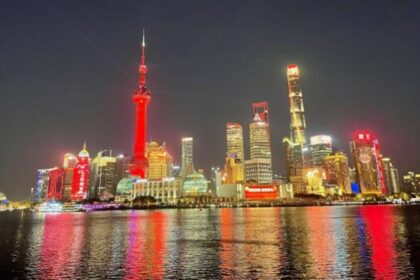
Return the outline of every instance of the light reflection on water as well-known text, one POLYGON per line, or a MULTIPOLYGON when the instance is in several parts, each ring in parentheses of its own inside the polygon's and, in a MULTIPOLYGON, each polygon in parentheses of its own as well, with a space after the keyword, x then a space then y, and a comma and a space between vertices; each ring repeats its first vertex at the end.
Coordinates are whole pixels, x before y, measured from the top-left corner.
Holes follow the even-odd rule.
POLYGON ((385 279, 413 279, 419 277, 420 263, 420 206, 357 206, 349 207, 249 208, 206 210, 187 209, 183 210, 126 211, 82 213, 44 214, 22 213, 1 213, 0 218, 0 271, 6 278, 53 279, 85 279, 90 278, 113 279, 277 279, 281 278, 330 279, 368 278, 385 279))

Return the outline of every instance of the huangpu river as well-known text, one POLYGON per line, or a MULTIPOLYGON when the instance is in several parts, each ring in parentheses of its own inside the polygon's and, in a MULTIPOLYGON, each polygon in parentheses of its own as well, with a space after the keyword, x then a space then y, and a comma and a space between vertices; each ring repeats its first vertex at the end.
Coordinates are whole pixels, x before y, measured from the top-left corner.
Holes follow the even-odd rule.
POLYGON ((0 213, 0 267, 1 279, 282 279, 420 279, 420 206, 383 206, 292 207, 276 208, 179 209, 118 211, 79 213, 38 213, 6 212, 0 213))

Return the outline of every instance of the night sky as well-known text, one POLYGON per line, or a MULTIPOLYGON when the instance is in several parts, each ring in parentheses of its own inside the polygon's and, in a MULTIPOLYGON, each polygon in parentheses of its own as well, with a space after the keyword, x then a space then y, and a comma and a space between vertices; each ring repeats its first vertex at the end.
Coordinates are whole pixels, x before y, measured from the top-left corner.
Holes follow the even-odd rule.
POLYGON ((281 138, 289 135, 289 107, 285 66, 294 62, 300 66, 308 135, 331 134, 336 148, 349 152, 348 143, 355 129, 372 130, 378 136, 383 154, 391 157, 401 174, 409 170, 420 171, 420 55, 420 3, 415 1, 93 1, 12 1, 2 0, 0 4, 0 144, 0 189, 11 199, 28 199, 35 180, 35 169, 62 165, 62 155, 67 152, 78 153, 85 139, 92 157, 101 149, 112 148, 115 153, 131 153, 133 144, 134 108, 131 98, 137 83, 137 70, 140 53, 141 28, 146 27, 148 86, 153 93, 150 105, 148 139, 165 141, 176 162, 180 162, 181 136, 194 136, 195 166, 207 170, 212 166, 223 166, 225 154, 225 122, 238 122, 243 124, 247 158, 249 137, 248 125, 252 118, 251 102, 269 101, 274 172, 284 174, 284 157, 281 138))

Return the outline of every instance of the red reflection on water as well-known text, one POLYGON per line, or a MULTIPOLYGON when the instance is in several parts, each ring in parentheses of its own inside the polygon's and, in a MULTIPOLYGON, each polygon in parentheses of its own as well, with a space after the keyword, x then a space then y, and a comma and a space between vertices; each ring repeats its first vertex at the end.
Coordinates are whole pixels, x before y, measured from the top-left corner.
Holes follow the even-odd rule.
POLYGON ((314 259, 316 265, 315 267, 317 271, 316 276, 322 279, 327 278, 331 272, 331 268, 330 264, 334 263, 336 256, 336 251, 335 253, 336 245, 334 231, 332 227, 331 214, 334 208, 330 207, 310 207, 305 209, 307 209, 308 233, 310 254, 314 259))
POLYGON ((159 211, 154 211, 152 212, 148 212, 145 217, 141 216, 135 212, 130 216, 129 227, 129 241, 125 267, 126 267, 126 274, 125 279, 140 279, 146 277, 149 279, 161 279, 164 275, 164 258, 166 247, 166 213, 159 211))
POLYGON ((80 262, 82 246, 84 239, 83 227, 75 225, 76 218, 75 214, 67 213, 61 214, 46 214, 44 221, 44 230, 42 240, 38 270, 40 274, 40 279, 58 279, 67 277, 76 273, 80 262))
POLYGON ((397 279, 396 266, 396 260, 397 254, 396 254, 394 241, 395 235, 395 222, 393 214, 393 208, 389 206, 366 206, 361 208, 361 213, 366 225, 367 232, 369 236, 368 241, 371 251, 371 258, 376 279, 397 279))
MULTIPOLYGON (((231 241, 234 239, 232 220, 233 222, 233 217, 232 209, 227 208, 223 208, 219 210, 220 225, 221 245, 220 256, 221 264, 220 266, 222 270, 230 272, 234 269, 233 257, 233 245, 231 241)), ((223 279, 229 279, 232 277, 226 274, 222 275, 223 279)))

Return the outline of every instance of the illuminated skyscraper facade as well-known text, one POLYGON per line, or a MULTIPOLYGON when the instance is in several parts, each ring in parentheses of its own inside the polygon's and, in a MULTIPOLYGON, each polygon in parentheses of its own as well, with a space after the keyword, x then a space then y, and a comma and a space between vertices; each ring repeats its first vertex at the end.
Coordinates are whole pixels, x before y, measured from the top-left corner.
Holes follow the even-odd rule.
POLYGON ((285 150, 286 168, 286 177, 288 182, 292 183, 294 191, 297 193, 305 193, 307 189, 305 185, 306 180, 303 169, 309 168, 311 164, 310 159, 311 151, 307 145, 306 124, 303 101, 303 97, 300 85, 300 74, 298 66, 295 64, 287 65, 287 71, 288 91, 290 107, 290 138, 283 138, 283 145, 285 150))
POLYGON ((193 138, 191 137, 185 137, 183 138, 182 139, 182 162, 181 171, 180 173, 181 177, 184 177, 195 172, 193 160, 193 138))
POLYGON ((151 92, 147 89, 146 85, 146 81, 147 67, 145 63, 145 36, 143 30, 143 35, 141 53, 141 60, 139 70, 139 83, 138 88, 135 92, 133 96, 133 100, 136 105, 135 137, 134 146, 134 154, 130 170, 131 175, 140 177, 145 178, 147 174, 147 170, 146 145, 147 121, 147 108, 151 98, 151 92))
POLYGON ((386 187, 383 173, 382 162, 379 149, 379 143, 374 134, 365 131, 355 132, 353 141, 350 142, 350 148, 352 153, 356 174, 356 179, 362 193, 374 193, 379 194, 381 193, 386 194, 386 187))
POLYGON ((306 128, 306 124, 304 111, 303 98, 301 89, 300 84, 300 75, 298 66, 296 64, 292 64, 287 66, 287 73, 288 87, 290 106, 290 113, 291 121, 290 125, 291 133, 291 141, 294 143, 298 143, 304 145, 307 143, 306 128))
POLYGON ((148 175, 148 180, 159 180, 164 178, 173 176, 173 160, 171 155, 166 150, 165 144, 160 145, 156 142, 149 142, 147 150, 149 164, 148 175))
POLYGON ((45 200, 47 197, 49 182, 49 171, 52 169, 37 169, 36 172, 36 180, 35 185, 33 191, 33 201, 35 202, 39 202, 45 200))
POLYGON ((79 152, 78 157, 78 161, 75 168, 73 172, 72 191, 72 201, 80 201, 86 199, 89 185, 89 180, 90 168, 89 166, 90 156, 86 148, 86 144, 84 144, 83 149, 79 152))
POLYGON ((348 161, 348 157, 343 153, 338 152, 333 155, 328 155, 323 158, 323 164, 326 176, 326 184, 329 186, 337 186, 342 193, 351 193, 350 176, 350 171, 348 161))
POLYGON ((271 152, 270 138, 269 129, 269 124, 261 119, 259 114, 254 114, 254 118, 249 127, 250 129, 250 159, 266 159, 271 161, 272 157, 271 152))
POLYGON ((325 135, 318 135, 310 137, 310 145, 311 157, 312 165, 315 166, 322 166, 324 162, 323 163, 323 158, 327 156, 332 154, 333 150, 332 145, 332 140, 331 136, 325 135))
POLYGON ((250 124, 250 160, 245 160, 245 181, 259 183, 271 183, 273 178, 272 169, 272 159, 269 128, 268 107, 265 102, 253 103, 253 110, 254 116, 253 120, 250 124), (264 108, 260 113, 257 108, 264 108))
POLYGON ((227 157, 231 157, 237 159, 238 159, 243 162, 244 158, 244 148, 243 133, 242 126, 238 123, 227 123, 226 126, 227 149, 227 157))
POLYGON ((64 170, 61 168, 56 167, 51 169, 50 169, 48 173, 49 177, 48 194, 47 196, 48 200, 55 200, 57 201, 62 200, 63 196, 64 176, 64 170))
POLYGON ((104 156, 103 152, 99 152, 97 156, 91 161, 91 169, 90 178, 89 197, 92 198, 97 198, 103 200, 107 200, 115 196, 116 190, 116 166, 117 158, 112 156, 111 151, 108 156, 104 156))
POLYGON ((72 190, 73 180, 74 174, 73 176, 74 170, 75 165, 73 168, 69 167, 65 168, 63 168, 64 173, 63 194, 63 201, 71 201, 72 190))
POLYGON ((384 157, 380 159, 382 159, 382 163, 385 182, 386 188, 386 193, 389 194, 395 194, 400 192, 399 181, 398 171, 394 166, 390 158, 388 157, 384 157))
POLYGON ((226 123, 226 134, 227 148, 225 164, 224 169, 224 176, 225 180, 224 183, 229 184, 233 184, 237 182, 243 182, 244 178, 244 150, 243 133, 242 126, 237 123, 226 123))

